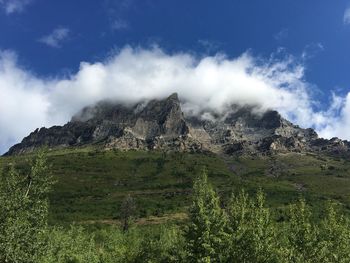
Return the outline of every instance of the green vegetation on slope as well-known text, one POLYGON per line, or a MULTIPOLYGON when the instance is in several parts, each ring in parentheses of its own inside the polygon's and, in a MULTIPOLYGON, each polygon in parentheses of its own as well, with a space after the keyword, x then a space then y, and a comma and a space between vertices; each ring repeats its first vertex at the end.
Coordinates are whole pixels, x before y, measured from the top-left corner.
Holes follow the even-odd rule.
MULTIPOLYGON (((125 196, 130 195, 136 200, 137 218, 179 218, 190 204, 190 196, 193 179, 206 167, 210 181, 218 189, 225 202, 232 191, 238 192, 243 188, 250 193, 255 193, 260 186, 269 196, 269 206, 273 207, 279 220, 283 220, 282 214, 287 204, 298 199, 299 195, 303 195, 316 211, 320 211, 325 200, 330 199, 340 202, 347 214, 350 210, 350 161, 331 157, 307 154, 288 154, 269 157, 222 157, 212 154, 171 153, 130 151, 124 152, 114 150, 108 151, 102 151, 92 148, 77 148, 49 151, 48 158, 53 175, 57 182, 51 195, 50 222, 62 224, 73 222, 101 222, 116 223, 120 218, 119 209, 125 196)), ((16 163, 19 168, 25 170, 29 168, 27 160, 33 157, 30 155, 0 158, 0 166, 12 162, 16 163)), ((139 219, 141 224, 147 220, 139 219)))
MULTIPOLYGON (((207 174, 203 172, 194 180, 189 211, 189 221, 181 225, 164 225, 153 227, 144 226, 130 229, 123 229, 115 226, 85 230, 80 226, 72 225, 65 228, 48 226, 48 193, 53 182, 46 165, 44 156, 40 153, 25 176, 13 168, 4 170, 0 176, 0 261, 7 263, 73 263, 162 262, 208 262, 287 263, 291 262, 300 263, 324 262, 329 263, 346 263, 350 261, 350 220, 339 213, 335 203, 329 201, 319 221, 312 221, 312 211, 302 197, 294 204, 289 206, 282 223, 273 219, 271 209, 266 206, 264 193, 259 189, 254 199, 243 191, 231 195, 225 207, 221 207, 220 197, 208 180, 207 174)), ((133 203, 129 198, 128 203, 133 203)))

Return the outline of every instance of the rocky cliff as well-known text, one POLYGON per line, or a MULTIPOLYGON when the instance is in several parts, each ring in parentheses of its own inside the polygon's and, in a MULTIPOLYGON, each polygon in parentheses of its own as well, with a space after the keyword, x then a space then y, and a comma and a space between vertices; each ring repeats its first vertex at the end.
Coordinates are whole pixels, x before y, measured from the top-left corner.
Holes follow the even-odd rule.
POLYGON ((278 112, 270 110, 263 113, 256 113, 253 106, 239 107, 233 105, 224 116, 209 115, 212 117, 185 116, 181 108, 181 103, 176 93, 163 100, 154 100, 127 106, 106 101, 85 108, 73 117, 66 125, 37 129, 28 136, 24 138, 22 142, 10 148, 7 155, 18 154, 30 152, 39 147, 46 146, 50 148, 57 147, 79 146, 93 144, 101 145, 106 148, 151 150, 153 149, 179 151, 192 151, 196 152, 205 151, 229 154, 270 154, 280 152, 309 152, 322 151, 340 154, 349 152, 350 143, 336 138, 330 140, 320 139, 315 131, 311 129, 303 129, 282 118, 278 112))

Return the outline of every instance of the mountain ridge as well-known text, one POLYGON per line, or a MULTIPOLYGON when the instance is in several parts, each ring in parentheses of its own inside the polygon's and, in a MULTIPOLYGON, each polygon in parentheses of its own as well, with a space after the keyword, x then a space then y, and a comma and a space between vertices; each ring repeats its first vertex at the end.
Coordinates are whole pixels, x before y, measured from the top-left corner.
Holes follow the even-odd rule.
POLYGON ((37 129, 22 140, 22 142, 11 147, 5 155, 11 155, 31 152, 40 147, 46 146, 50 148, 59 147, 79 146, 93 144, 102 144, 104 148, 109 149, 115 148, 125 150, 155 150, 222 153, 227 154, 247 154, 251 155, 262 154, 270 154, 284 152, 328 152, 334 154, 349 154, 350 143, 336 138, 330 140, 319 138, 316 132, 311 128, 303 129, 285 119, 276 111, 270 110, 257 114, 252 106, 239 107, 234 104, 225 115, 218 118, 210 117, 204 118, 196 116, 185 115, 181 108, 181 104, 178 94, 174 93, 165 99, 142 102, 128 106, 110 101, 99 102, 95 105, 86 107, 72 117, 71 121, 62 126, 55 126, 48 128, 37 129))

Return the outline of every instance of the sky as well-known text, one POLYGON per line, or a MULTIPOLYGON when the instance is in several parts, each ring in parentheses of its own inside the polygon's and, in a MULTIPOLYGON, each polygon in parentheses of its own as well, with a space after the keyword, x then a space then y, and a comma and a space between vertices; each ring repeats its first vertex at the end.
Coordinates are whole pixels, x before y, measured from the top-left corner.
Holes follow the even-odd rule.
POLYGON ((262 111, 270 108, 278 110, 283 116, 303 127, 312 127, 324 138, 339 137, 350 141, 350 1, 312 0, 219 0, 105 0, 97 1, 87 0, 61 1, 43 0, 0 0, 0 154, 37 128, 65 124, 80 108, 107 98, 126 103, 135 102, 144 99, 161 98, 178 91, 186 114, 199 114, 204 118, 208 117, 207 111, 225 112, 230 104, 257 104, 262 111))

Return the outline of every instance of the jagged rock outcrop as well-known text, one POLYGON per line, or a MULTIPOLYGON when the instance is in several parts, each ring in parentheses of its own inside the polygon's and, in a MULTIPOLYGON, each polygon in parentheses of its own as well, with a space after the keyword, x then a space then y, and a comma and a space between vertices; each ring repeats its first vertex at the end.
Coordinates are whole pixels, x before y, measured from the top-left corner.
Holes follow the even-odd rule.
POLYGON ((213 113, 207 112, 205 118, 196 116, 185 116, 181 108, 181 104, 177 94, 173 94, 164 100, 154 100, 127 106, 109 101, 100 102, 96 105, 87 107, 73 117, 66 125, 38 129, 33 132, 20 143, 9 149, 8 155, 30 152, 39 147, 45 146, 50 147, 60 147, 77 146, 91 144, 99 144, 106 148, 150 150, 155 149, 164 150, 197 152, 204 151, 229 154, 268 154, 282 152, 292 152, 321 151, 336 154, 349 153, 350 143, 336 138, 329 140, 321 139, 313 129, 303 129, 282 118, 277 111, 270 110, 263 113, 257 112, 253 106, 240 107, 233 105, 224 116, 218 116, 213 113))

